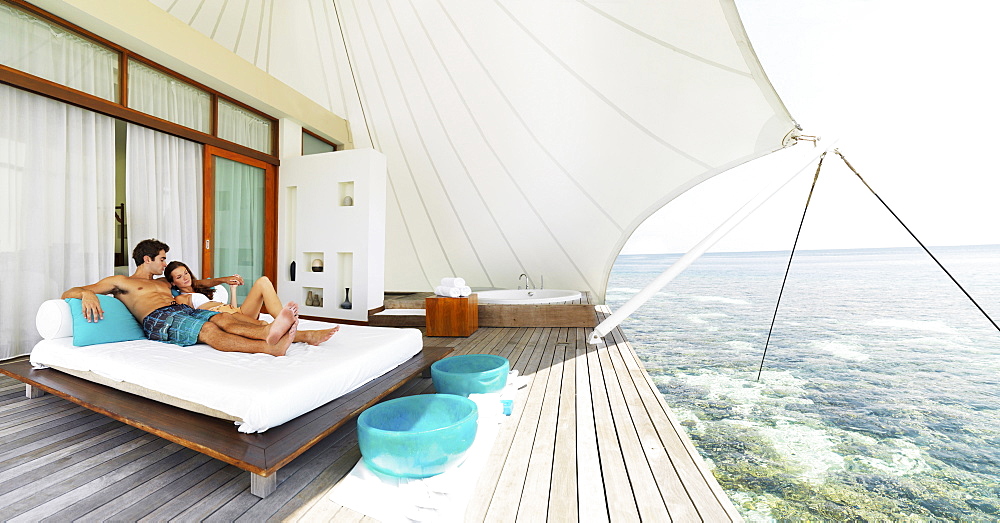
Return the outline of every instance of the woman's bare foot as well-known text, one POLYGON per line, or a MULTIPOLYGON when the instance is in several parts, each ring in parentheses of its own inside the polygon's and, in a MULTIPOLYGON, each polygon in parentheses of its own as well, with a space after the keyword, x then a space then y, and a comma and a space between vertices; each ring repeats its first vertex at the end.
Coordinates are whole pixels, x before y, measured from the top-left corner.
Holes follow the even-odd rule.
POLYGON ((337 326, 331 329, 317 330, 308 330, 298 331, 294 341, 297 342, 304 342, 310 345, 318 345, 332 338, 333 335, 341 328, 337 326))
POLYGON ((284 356, 292 343, 297 333, 298 321, 296 318, 290 327, 285 334, 285 335, 280 338, 276 344, 268 344, 268 353, 274 356, 284 356))
POLYGON ((291 326, 297 322, 297 317, 287 306, 282 310, 270 325, 265 341, 269 345, 276 345, 279 341, 289 330, 291 326))
POLYGON ((299 312, 299 307, 297 303, 293 301, 291 301, 286 304, 286 308, 292 311, 292 313, 296 316, 298 316, 299 312))

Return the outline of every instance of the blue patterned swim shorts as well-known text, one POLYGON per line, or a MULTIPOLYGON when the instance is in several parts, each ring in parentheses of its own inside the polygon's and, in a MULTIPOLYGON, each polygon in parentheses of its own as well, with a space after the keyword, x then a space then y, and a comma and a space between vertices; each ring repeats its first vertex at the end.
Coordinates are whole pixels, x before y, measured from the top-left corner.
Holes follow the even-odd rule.
POLYGON ((183 304, 175 304, 156 309, 143 319, 143 331, 148 339, 185 346, 192 345, 198 343, 198 337, 203 326, 213 316, 219 312, 200 309, 195 309, 183 304))

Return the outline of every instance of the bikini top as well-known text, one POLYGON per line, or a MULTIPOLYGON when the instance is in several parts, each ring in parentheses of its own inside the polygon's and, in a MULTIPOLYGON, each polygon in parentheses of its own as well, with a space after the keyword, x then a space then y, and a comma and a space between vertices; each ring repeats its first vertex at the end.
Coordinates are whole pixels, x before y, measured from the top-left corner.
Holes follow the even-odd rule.
POLYGON ((178 288, 172 288, 171 291, 172 295, 176 297, 182 294, 189 294, 191 297, 191 306, 194 308, 198 308, 212 300, 203 294, 198 292, 192 293, 182 293, 178 288))
POLYGON ((208 297, 203 294, 195 292, 197 293, 189 293, 191 297, 191 304, 193 308, 199 308, 206 303, 211 301, 208 297))

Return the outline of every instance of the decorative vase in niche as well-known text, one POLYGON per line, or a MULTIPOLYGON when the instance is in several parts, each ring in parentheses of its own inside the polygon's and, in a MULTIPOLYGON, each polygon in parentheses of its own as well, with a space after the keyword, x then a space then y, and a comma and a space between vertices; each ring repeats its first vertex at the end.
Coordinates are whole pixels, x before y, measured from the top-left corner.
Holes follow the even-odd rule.
POLYGON ((323 272, 324 269, 323 264, 323 260, 321 259, 314 259, 311 265, 311 268, 313 272, 323 272))
POLYGON ((350 196, 345 196, 342 203, 343 206, 353 206, 353 198, 350 196))
POLYGON ((352 308, 352 304, 349 297, 350 292, 350 288, 345 288, 345 301, 339 306, 343 309, 350 309, 352 308))
POLYGON ((309 306, 313 306, 314 304, 315 299, 314 294, 312 291, 308 291, 306 299, 306 305, 309 306))

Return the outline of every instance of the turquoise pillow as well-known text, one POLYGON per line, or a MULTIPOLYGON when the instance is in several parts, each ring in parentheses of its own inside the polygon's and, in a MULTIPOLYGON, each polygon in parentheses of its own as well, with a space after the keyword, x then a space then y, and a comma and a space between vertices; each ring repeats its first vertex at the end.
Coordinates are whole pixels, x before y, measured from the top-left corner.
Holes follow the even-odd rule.
POLYGON ((69 305, 73 323, 73 346, 84 346, 96 344, 145 339, 142 328, 122 302, 113 297, 106 295, 97 295, 104 313, 104 318, 97 322, 88 322, 82 314, 81 299, 65 299, 69 305))

